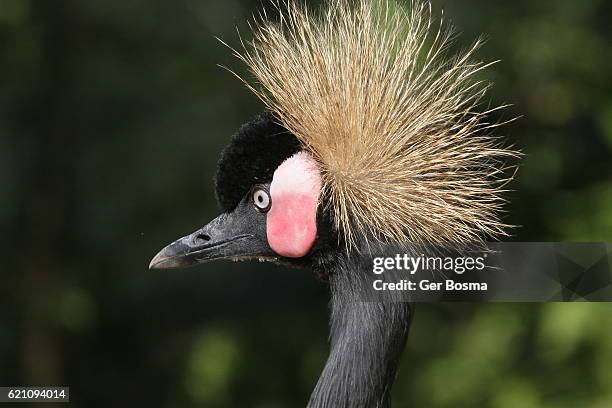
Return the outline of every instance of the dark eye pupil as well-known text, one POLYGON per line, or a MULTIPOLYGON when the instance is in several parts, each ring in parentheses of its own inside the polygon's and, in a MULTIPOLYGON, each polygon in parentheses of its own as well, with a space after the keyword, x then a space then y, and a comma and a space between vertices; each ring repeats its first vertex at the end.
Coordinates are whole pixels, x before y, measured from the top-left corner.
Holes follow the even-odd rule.
POLYGON ((260 189, 256 189, 253 194, 252 199, 253 205, 255 205, 259 210, 263 211, 267 211, 270 206, 270 198, 266 190, 260 189))

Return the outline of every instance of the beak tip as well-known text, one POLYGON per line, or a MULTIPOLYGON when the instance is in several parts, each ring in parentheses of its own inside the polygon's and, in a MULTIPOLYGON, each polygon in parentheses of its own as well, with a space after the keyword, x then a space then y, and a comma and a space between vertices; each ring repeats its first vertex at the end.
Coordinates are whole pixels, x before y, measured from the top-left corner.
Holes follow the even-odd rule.
POLYGON ((158 269, 163 269, 163 264, 164 262, 167 258, 161 254, 163 251, 157 254, 156 254, 154 258, 150 261, 149 266, 148 265, 149 270, 158 269))

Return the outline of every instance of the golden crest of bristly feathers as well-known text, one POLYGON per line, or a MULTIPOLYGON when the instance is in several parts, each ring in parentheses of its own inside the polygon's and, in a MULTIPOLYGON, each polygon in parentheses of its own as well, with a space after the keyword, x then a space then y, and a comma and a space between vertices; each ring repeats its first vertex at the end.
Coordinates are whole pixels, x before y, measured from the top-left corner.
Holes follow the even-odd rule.
POLYGON ((448 48, 454 34, 443 22, 433 23, 430 4, 415 0, 405 8, 396 3, 383 0, 330 0, 316 12, 295 3, 275 3, 280 17, 272 23, 265 14, 254 24, 254 39, 237 56, 247 64, 257 80, 257 84, 246 83, 278 118, 282 125, 294 134, 319 163, 323 179, 323 198, 330 207, 337 228, 350 246, 359 233, 390 241, 446 244, 477 242, 504 234, 505 225, 500 220, 503 186, 508 181, 506 161, 518 155, 489 132, 498 124, 487 123, 486 116, 500 107, 478 110, 489 84, 474 78, 476 73, 490 65, 472 59, 480 41, 461 53, 450 55, 448 48))

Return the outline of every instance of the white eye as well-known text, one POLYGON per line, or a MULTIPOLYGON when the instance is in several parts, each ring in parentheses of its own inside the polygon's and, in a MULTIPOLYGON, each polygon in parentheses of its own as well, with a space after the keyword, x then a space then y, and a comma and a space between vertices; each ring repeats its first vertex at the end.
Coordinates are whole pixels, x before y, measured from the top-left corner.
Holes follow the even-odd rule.
POLYGON ((268 211, 271 205, 271 200, 269 194, 265 189, 261 188, 256 188, 253 193, 253 202, 256 207, 259 211, 266 212, 268 211))

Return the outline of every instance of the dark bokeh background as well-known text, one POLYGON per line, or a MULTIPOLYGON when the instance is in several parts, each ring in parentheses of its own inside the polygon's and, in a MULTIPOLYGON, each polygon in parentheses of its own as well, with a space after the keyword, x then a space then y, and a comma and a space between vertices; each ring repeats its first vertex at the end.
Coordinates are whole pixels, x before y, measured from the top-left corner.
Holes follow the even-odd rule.
MULTIPOLYGON (((234 130, 263 107, 236 79, 215 64, 229 65, 241 73, 243 68, 214 37, 237 44, 236 26, 241 27, 260 6, 258 1, 1 0, 0 5, 0 241, 0 385, 70 385, 73 406, 246 407, 270 408, 304 406, 326 358, 327 289, 306 271, 287 270, 267 264, 210 264, 189 270, 148 272, 148 261, 161 246, 203 224, 217 213, 211 182, 219 152, 234 130)), ((612 4, 606 0, 504 1, 438 1, 433 2, 463 31, 458 44, 465 46, 482 33, 490 40, 478 55, 484 59, 502 59, 487 74, 496 84, 490 96, 494 103, 512 103, 509 116, 524 115, 502 131, 526 153, 509 205, 508 221, 521 226, 513 231, 516 240, 612 240, 612 46, 612 4)), ((420 305, 393 395, 397 407, 612 407, 612 304, 481 305, 420 305)))

